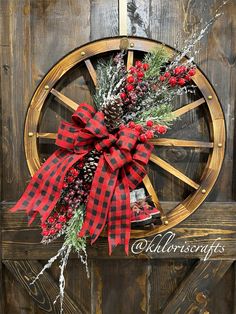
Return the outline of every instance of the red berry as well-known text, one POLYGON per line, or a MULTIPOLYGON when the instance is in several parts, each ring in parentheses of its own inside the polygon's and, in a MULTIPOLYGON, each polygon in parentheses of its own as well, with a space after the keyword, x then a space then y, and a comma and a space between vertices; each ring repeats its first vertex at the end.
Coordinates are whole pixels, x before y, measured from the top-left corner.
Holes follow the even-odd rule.
POLYGON ((68 186, 68 185, 65 181, 63 184, 63 189, 67 188, 68 186))
POLYGON ((53 217, 49 217, 48 220, 49 223, 52 224, 55 222, 55 218, 53 217))
POLYGON ((122 123, 119 127, 120 130, 124 129, 125 127, 124 123, 123 125, 122 123))
POLYGON ((181 67, 176 67, 173 71, 175 75, 178 75, 182 73, 181 67))
POLYGON ((129 76, 128 78, 127 76, 127 82, 131 84, 134 83, 135 80, 133 76, 129 76))
POLYGON ((161 134, 165 134, 167 131, 167 127, 163 125, 157 125, 155 128, 158 133, 161 134))
POLYGON ((75 168, 74 175, 76 178, 79 174, 79 171, 76 169, 75 168))
POLYGON ((70 168, 69 172, 73 174, 76 169, 74 168, 70 168))
POLYGON ((136 130, 140 132, 141 132, 143 128, 142 127, 141 125, 137 124, 135 127, 136 130))
POLYGON ((67 216, 69 219, 73 217, 73 213, 69 213, 68 211, 67 216))
POLYGON ((146 142, 147 140, 147 138, 145 134, 141 134, 139 138, 141 142, 146 142))
POLYGON ((180 66, 181 73, 183 73, 187 71, 187 70, 186 66, 180 66))
POLYGON ((42 223, 41 226, 42 229, 46 229, 47 228, 47 224, 46 223, 42 223))
POLYGON ((149 64, 148 63, 144 63, 143 66, 144 71, 147 71, 149 68, 149 64))
POLYGON ((141 68, 142 66, 142 62, 138 60, 135 62, 135 66, 138 68, 141 68))
POLYGON ((67 178, 67 182, 70 183, 71 183, 75 180, 74 179, 72 176, 68 176, 67 178))
POLYGON ((174 77, 171 77, 169 80, 169 84, 173 87, 176 85, 177 81, 178 80, 174 77))
POLYGON ((61 230, 62 229, 62 225, 59 223, 58 222, 55 226, 57 230, 61 230))
POLYGON ((184 86, 186 82, 184 78, 179 78, 178 81, 178 85, 183 86, 184 86))
POLYGON ((191 79, 192 78, 188 75, 187 75, 183 78, 187 81, 190 81, 191 79))
POLYGON ((143 78, 144 74, 142 71, 139 71, 137 74, 137 75, 139 79, 142 78, 143 78))
POLYGON ((189 70, 188 75, 190 76, 194 76, 196 74, 196 70, 193 68, 189 70))
POLYGON ((129 124, 128 124, 130 128, 135 128, 136 124, 132 121, 130 121, 129 124))
POLYGON ((148 130, 148 132, 147 130, 145 134, 147 138, 148 139, 152 139, 154 136, 154 132, 150 130, 148 130))
POLYGON ((129 92, 133 91, 134 90, 134 86, 129 84, 129 85, 126 86, 126 90, 129 92))
POLYGON ((84 165, 83 161, 81 161, 80 163, 79 161, 78 168, 81 169, 82 169, 84 165))
POLYGON ((132 74, 136 73, 137 70, 136 69, 133 65, 131 68, 130 66, 129 72, 132 74))
POLYGON ((62 211, 60 212, 66 212, 67 211, 67 207, 65 206, 61 206, 60 210, 62 211))
POLYGON ((146 122, 146 124, 148 127, 152 127, 153 125, 153 121, 149 120, 146 122))
POLYGON ((56 232, 56 230, 55 229, 51 229, 49 232, 50 235, 54 235, 56 232))
POLYGON ((159 79, 162 83, 165 79, 165 77, 164 76, 160 76, 159 79))
POLYGON ((49 231, 47 230, 43 230, 42 233, 43 236, 48 236, 49 235, 49 231))
POLYGON ((66 217, 64 216, 59 216, 58 221, 61 222, 66 222, 66 217))
POLYGON ((170 72, 166 72, 164 75, 164 77, 169 78, 171 76, 170 72))
POLYGON ((126 97, 126 93, 122 92, 121 94, 120 92, 120 97, 121 99, 125 99, 126 97))

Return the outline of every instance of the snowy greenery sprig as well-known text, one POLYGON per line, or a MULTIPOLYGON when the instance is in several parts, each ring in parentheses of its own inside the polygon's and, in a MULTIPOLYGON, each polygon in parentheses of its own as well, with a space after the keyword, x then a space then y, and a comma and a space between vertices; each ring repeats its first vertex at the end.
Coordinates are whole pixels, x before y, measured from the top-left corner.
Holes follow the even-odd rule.
POLYGON ((127 69, 125 66, 126 53, 122 52, 111 58, 107 61, 98 62, 97 73, 98 84, 94 98, 97 108, 104 112, 106 126, 110 132, 117 131, 123 124, 137 129, 140 133, 139 139, 143 142, 166 132, 171 123, 175 118, 172 112, 172 105, 175 97, 182 94, 187 93, 192 77, 195 73, 195 67, 190 60, 184 64, 176 63, 176 59, 171 61, 173 56, 164 45, 146 54, 142 61, 136 60, 135 65, 127 69), (149 124, 148 130, 146 123, 149 124))

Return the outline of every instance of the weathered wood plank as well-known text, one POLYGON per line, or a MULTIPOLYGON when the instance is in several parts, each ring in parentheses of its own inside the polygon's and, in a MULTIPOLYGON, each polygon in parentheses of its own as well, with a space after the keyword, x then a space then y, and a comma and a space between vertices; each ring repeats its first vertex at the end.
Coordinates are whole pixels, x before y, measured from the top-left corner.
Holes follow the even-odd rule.
POLYGON ((146 260, 138 260, 134 263, 130 260, 104 260, 102 261, 93 261, 91 270, 93 274, 93 279, 92 294, 94 298, 92 314, 113 313, 111 314, 130 313, 141 314, 148 313, 148 308, 149 296, 147 292, 148 287, 147 286, 148 279, 151 269, 146 260))
POLYGON ((32 84, 31 80, 30 57, 31 52, 30 47, 31 40, 30 35, 30 21, 29 12, 24 13, 24 5, 27 6, 29 1, 22 2, 14 1, 1 1, 0 8, 0 12, 2 15, 1 35, 2 39, 1 52, 1 87, 2 109, 1 115, 2 133, 1 141, 3 148, 2 157, 4 160, 4 166, 2 170, 2 198, 9 200, 18 198, 24 185, 22 178, 26 178, 28 174, 24 158, 20 158, 24 153, 22 138, 18 135, 23 133, 23 123, 30 93, 30 88, 32 84))
MULTIPOLYGON (((123 259, 130 258, 149 258, 153 259, 160 258, 184 258, 189 259, 200 258, 204 258, 215 240, 221 247, 216 250, 210 257, 212 259, 232 260, 236 259, 236 224, 235 215, 236 203, 205 203, 191 216, 176 227, 170 230, 175 233, 175 237, 170 244, 177 246, 188 245, 195 246, 203 246, 196 252, 184 252, 175 251, 168 252, 160 250, 159 252, 151 252, 153 246, 137 255, 130 252, 130 256, 126 257, 122 248, 118 247, 110 258, 114 260, 117 258, 123 259)), ((10 207, 5 204, 3 208, 2 253, 3 259, 47 259, 54 255, 60 247, 62 242, 58 241, 44 247, 40 242, 41 238, 40 231, 37 226, 37 221, 34 226, 27 227, 27 218, 23 213, 19 212, 12 214, 6 209, 10 207)), ((88 251, 90 258, 108 258, 107 238, 101 238, 91 247, 88 243, 88 251)), ((167 210, 176 204, 170 203, 162 203, 162 207, 167 210)), ((159 238, 157 238, 152 242, 158 244, 159 238)), ((153 237, 146 239, 151 242, 153 237)), ((134 243, 133 239, 130 246, 134 243)))
POLYGON ((224 275, 214 288, 215 289, 211 290, 210 296, 207 300, 207 311, 210 313, 218 314, 225 313, 229 313, 229 314, 233 313, 234 291, 235 293, 234 284, 234 264, 231 265, 231 266, 224 275))
POLYGON ((178 287, 183 280, 190 272, 193 266, 196 262, 196 260, 170 259, 172 260, 160 260, 152 260, 150 264, 151 272, 148 281, 150 297, 149 304, 149 313, 161 314, 161 311, 167 303, 170 297, 178 287))
POLYGON ((116 0, 112 0, 108 1, 104 0, 92 0, 91 3, 91 7, 90 16, 91 26, 90 39, 93 40, 102 38, 107 37, 117 36, 119 34, 118 27, 118 1, 116 0))
MULTIPOLYGON (((42 268, 41 264, 35 261, 23 261, 19 260, 17 261, 13 261, 5 260, 4 264, 7 268, 14 276, 18 282, 28 293, 32 298, 39 308, 43 310, 48 313, 60 313, 60 306, 58 301, 55 305, 53 302, 56 298, 59 292, 58 288, 54 281, 47 272, 42 277, 41 275, 40 281, 36 282, 34 285, 30 285, 30 283, 35 276, 40 272, 42 268)), ((64 309, 66 313, 72 313, 76 314, 79 313, 83 314, 88 313, 85 307, 81 303, 78 305, 69 297, 66 292, 64 302, 64 309)))
POLYGON ((165 308, 163 309, 162 314, 177 313, 191 313, 192 310, 200 313, 203 309, 204 310, 207 304, 207 299, 217 283, 224 275, 231 265, 233 261, 209 261, 207 262, 199 262, 189 276, 184 279, 175 292, 172 296, 165 308))

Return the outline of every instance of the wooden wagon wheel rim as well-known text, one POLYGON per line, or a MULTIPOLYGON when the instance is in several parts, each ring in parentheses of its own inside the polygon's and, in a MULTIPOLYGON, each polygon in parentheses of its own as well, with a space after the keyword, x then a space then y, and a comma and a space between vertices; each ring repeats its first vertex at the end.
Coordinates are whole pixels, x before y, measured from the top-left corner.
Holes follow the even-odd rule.
MULTIPOLYGON (((167 230, 173 227, 185 219, 195 211, 205 199, 213 187, 219 174, 224 157, 225 145, 225 125, 223 112, 219 101, 213 88, 201 71, 197 69, 196 74, 192 79, 201 92, 203 97, 176 110, 175 114, 179 116, 201 105, 207 105, 211 117, 210 131, 213 142, 206 142, 171 139, 165 139, 161 138, 154 141, 154 145, 192 147, 206 147, 211 149, 207 163, 202 175, 200 184, 195 182, 166 162, 153 154, 150 160, 165 170, 171 173, 196 190, 180 203, 165 216, 163 220, 163 224, 155 227, 151 230, 142 230, 136 229, 131 231, 131 238, 138 238, 146 236, 150 236, 167 230)), ((88 70, 95 85, 96 85, 96 72, 89 58, 102 53, 110 52, 119 50, 123 39, 119 37, 104 39, 92 42, 74 50, 63 58, 55 65, 48 72, 40 83, 33 96, 29 106, 25 122, 24 139, 26 159, 31 176, 40 168, 40 161, 37 146, 37 138, 55 138, 57 134, 51 133, 38 133, 41 112, 42 108, 48 95, 53 93, 68 109, 75 110, 78 104, 53 88, 58 81, 63 76, 73 67, 81 62, 85 62, 88 70)), ((131 66, 133 59, 134 51, 149 52, 163 44, 153 40, 135 37, 129 37, 126 41, 128 44, 128 57, 127 66, 131 66)), ((156 203, 159 203, 157 196, 147 175, 144 180, 144 184, 156 203)), ((175 50, 165 45, 165 49, 171 52, 175 50)))

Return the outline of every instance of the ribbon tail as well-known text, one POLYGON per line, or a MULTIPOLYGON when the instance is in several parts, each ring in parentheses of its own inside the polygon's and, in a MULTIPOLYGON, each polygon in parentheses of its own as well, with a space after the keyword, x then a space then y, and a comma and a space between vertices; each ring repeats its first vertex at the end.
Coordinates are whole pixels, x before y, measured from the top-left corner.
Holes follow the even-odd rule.
POLYGON ((25 191, 20 199, 13 208, 10 209, 10 211, 15 212, 18 210, 25 210, 30 217, 29 224, 31 224, 36 217, 38 213, 42 216, 42 221, 45 221, 55 206, 60 197, 61 192, 63 184, 64 178, 69 168, 76 162, 85 155, 77 155, 64 149, 59 149, 53 153, 36 173, 35 173, 25 191))
POLYGON ((123 167, 120 172, 121 176, 120 180, 117 182, 110 206, 110 210, 108 214, 108 235, 109 251, 109 255, 111 255, 114 248, 119 244, 124 245, 126 254, 127 256, 129 251, 129 246, 131 223, 131 218, 130 197, 130 193, 128 180, 125 173, 123 167))
POLYGON ((97 239, 105 226, 109 208, 113 193, 115 188, 119 170, 111 171, 110 167, 106 163, 104 156, 101 156, 98 163, 97 169, 95 173, 90 192, 86 209, 86 215, 85 220, 81 229, 79 236, 85 236, 88 232, 91 237, 91 244, 93 244, 97 239))

